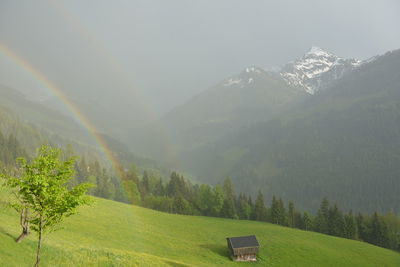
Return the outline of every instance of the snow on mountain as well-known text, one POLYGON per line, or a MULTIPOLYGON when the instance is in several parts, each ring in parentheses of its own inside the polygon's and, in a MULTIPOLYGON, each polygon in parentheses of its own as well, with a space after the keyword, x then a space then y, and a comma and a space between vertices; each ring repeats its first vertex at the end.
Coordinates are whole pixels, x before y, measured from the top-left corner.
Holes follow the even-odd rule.
POLYGON ((251 66, 244 69, 239 75, 231 77, 223 81, 223 86, 228 86, 226 87, 233 86, 240 86, 238 87, 243 88, 247 85, 251 84, 261 76, 267 74, 268 72, 261 68, 255 66, 251 66))
POLYGON ((321 48, 314 46, 305 54, 300 58, 288 63, 281 69, 280 74, 283 79, 290 85, 304 88, 305 91, 312 94, 327 87, 332 81, 339 79, 346 73, 356 68, 363 63, 362 61, 355 59, 346 59, 335 55, 321 48))
POLYGON ((347 73, 357 68, 362 65, 375 60, 378 56, 362 61, 362 60, 342 58, 319 47, 314 46, 300 58, 290 62, 282 67, 261 68, 254 66, 245 68, 239 75, 233 76, 223 81, 222 85, 226 87, 231 87, 231 86, 243 88, 253 85, 261 77, 266 76, 282 79, 290 86, 301 88, 309 94, 313 94, 328 87, 333 82, 341 78, 347 73))

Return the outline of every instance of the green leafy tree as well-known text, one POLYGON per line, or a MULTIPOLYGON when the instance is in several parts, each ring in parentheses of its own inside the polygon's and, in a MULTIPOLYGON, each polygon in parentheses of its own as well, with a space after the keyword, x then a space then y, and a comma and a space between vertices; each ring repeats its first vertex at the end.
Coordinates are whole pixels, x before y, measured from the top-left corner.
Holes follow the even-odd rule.
POLYGON ((173 200, 173 212, 179 214, 184 214, 188 215, 192 214, 192 208, 189 202, 186 200, 180 195, 176 196, 175 196, 173 200))
POLYGON ((137 173, 137 168, 135 164, 133 163, 132 163, 126 175, 127 180, 133 181, 137 186, 139 183, 139 179, 137 173))
POLYGON ((202 215, 210 216, 212 212, 213 198, 213 194, 210 186, 209 185, 201 184, 197 194, 197 206, 200 211, 202 215))
POLYGON ((136 184, 131 180, 127 180, 123 182, 126 193, 130 203, 136 205, 140 205, 141 201, 141 198, 140 193, 136 184))
POLYGON ((69 189, 67 185, 74 175, 74 158, 64 161, 60 161, 61 150, 43 145, 38 151, 37 157, 29 164, 24 158, 18 158, 21 168, 21 173, 20 177, 8 177, 7 184, 14 189, 24 208, 28 210, 29 214, 27 218, 32 230, 38 233, 38 241, 35 266, 39 266, 40 262, 40 254, 43 236, 46 232, 50 232, 56 230, 56 226, 66 217, 76 213, 77 207, 83 204, 87 204, 89 200, 85 194, 91 184, 81 184, 69 189))

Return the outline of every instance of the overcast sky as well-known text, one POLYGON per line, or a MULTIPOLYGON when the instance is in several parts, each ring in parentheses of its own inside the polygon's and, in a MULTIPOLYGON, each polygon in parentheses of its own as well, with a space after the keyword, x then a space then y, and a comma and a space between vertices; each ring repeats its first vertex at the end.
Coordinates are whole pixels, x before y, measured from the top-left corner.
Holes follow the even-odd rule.
MULTIPOLYGON (((400 48, 400 1, 393 0, 359 1, 344 0, 324 1, 317 0, 313 1, 209 0, 143 0, 139 1, 79 0, 60 1, 0 0, 0 42, 39 69, 62 89, 89 90, 96 92, 105 92, 117 87, 135 91, 135 95, 158 113, 166 110, 250 65, 265 67, 281 65, 303 54, 313 45, 322 47, 341 56, 363 59, 391 50, 400 48)), ((23 87, 32 90, 41 86, 3 54, 0 53, 0 83, 15 87, 23 87)))

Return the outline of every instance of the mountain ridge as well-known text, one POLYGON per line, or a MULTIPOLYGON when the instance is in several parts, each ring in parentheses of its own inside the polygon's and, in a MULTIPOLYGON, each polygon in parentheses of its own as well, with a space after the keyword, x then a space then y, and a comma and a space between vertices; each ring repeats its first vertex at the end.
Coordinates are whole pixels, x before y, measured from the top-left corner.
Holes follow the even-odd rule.
POLYGON ((289 62, 283 66, 279 73, 284 80, 290 85, 300 87, 310 94, 314 94, 321 90, 326 89, 332 82, 341 78, 347 73, 355 69, 359 66, 363 64, 363 61, 352 58, 348 59, 340 57, 317 46, 313 46, 302 57, 289 62))

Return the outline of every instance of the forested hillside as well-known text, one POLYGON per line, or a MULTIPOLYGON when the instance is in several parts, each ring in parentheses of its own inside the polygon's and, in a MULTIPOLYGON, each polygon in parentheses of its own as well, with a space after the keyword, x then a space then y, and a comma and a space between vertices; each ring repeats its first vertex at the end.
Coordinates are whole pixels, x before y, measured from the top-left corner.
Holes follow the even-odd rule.
POLYGON ((213 141, 230 133, 235 132, 242 127, 250 125, 256 122, 266 121, 275 116, 306 96, 306 93, 295 88, 289 86, 276 74, 269 72, 257 67, 248 67, 238 74, 224 80, 215 86, 205 91, 184 104, 175 108, 163 118, 163 122, 168 128, 174 143, 179 151, 187 151, 213 141))
MULTIPOLYGON (((119 201, 132 203, 131 197, 124 189, 120 176, 126 172, 117 173, 110 161, 102 152, 94 137, 70 118, 58 112, 26 99, 20 92, 0 85, 0 170, 13 171, 16 166, 16 159, 20 157, 31 158, 35 153, 37 148, 45 144, 63 148, 65 157, 77 156, 78 160, 75 166, 76 175, 71 184, 87 182, 93 183, 96 187, 90 190, 90 194, 119 201)), ((134 155, 124 144, 103 133, 102 138, 123 170, 130 169, 141 173, 145 168, 151 177, 161 177, 161 175, 168 175, 168 171, 149 159, 134 155)), ((126 174, 130 175, 128 170, 126 174)))
POLYGON ((400 184, 399 179, 400 149, 400 51, 390 52, 370 63, 365 64, 336 82, 328 89, 307 100, 290 112, 278 116, 266 123, 262 123, 244 129, 237 133, 225 136, 218 141, 202 147, 191 153, 185 154, 182 158, 188 168, 204 181, 211 182, 230 175, 235 184, 246 192, 254 193, 260 188, 267 196, 275 194, 287 200, 292 199, 303 208, 316 208, 321 198, 325 196, 347 209, 358 211, 400 211, 400 184))

